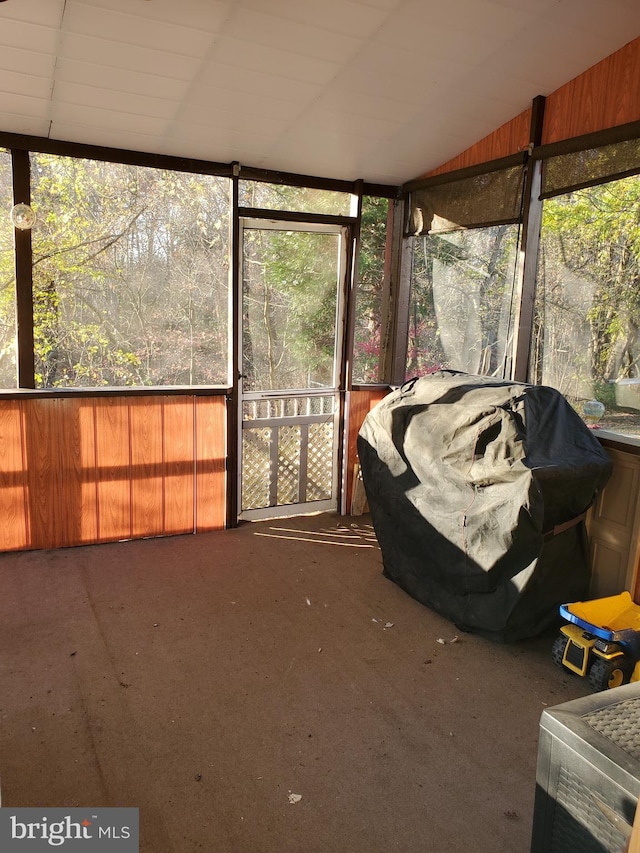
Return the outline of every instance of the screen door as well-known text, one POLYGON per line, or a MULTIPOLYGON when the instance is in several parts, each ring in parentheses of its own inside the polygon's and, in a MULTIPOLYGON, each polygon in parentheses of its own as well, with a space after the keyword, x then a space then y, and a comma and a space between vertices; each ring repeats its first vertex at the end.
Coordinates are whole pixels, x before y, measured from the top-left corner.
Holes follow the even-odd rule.
POLYGON ((345 289, 346 230, 342 226, 246 219, 241 221, 242 278, 240 377, 240 460, 239 517, 248 520, 336 509, 338 489, 338 438, 340 355, 342 350, 343 296, 345 289))

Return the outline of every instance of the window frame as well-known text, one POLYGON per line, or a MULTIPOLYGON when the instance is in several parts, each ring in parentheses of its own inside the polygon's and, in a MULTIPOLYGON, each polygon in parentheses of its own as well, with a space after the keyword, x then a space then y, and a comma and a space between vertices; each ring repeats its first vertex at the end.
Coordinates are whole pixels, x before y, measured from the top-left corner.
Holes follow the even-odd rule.
MULTIPOLYGON (((29 392, 39 396, 117 396, 157 394, 187 394, 228 393, 236 383, 237 367, 232 353, 236 327, 234 291, 237 286, 237 224, 243 213, 238 204, 238 185, 240 174, 243 179, 339 192, 348 192, 354 195, 363 193, 394 199, 399 196, 400 187, 382 184, 324 178, 245 167, 236 162, 224 163, 54 140, 20 134, 0 132, 0 146, 8 151, 11 157, 14 203, 31 203, 31 179, 29 158, 31 153, 42 153, 137 166, 229 178, 233 182, 230 195, 229 290, 229 303, 233 308, 229 315, 229 341, 228 378, 226 384, 199 386, 130 386, 104 387, 98 386, 43 388, 35 388, 35 369, 33 307, 33 261, 30 231, 15 231, 17 346, 17 384, 15 388, 0 389, 0 396, 21 396, 29 392)), ((261 209, 259 214, 267 218, 271 216, 304 218, 305 214, 261 209)))

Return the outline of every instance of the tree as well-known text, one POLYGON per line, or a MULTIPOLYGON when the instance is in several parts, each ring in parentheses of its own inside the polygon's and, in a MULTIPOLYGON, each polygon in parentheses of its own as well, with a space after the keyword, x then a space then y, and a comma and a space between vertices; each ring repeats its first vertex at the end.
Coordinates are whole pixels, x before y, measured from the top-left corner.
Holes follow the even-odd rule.
POLYGON ((16 325, 15 302, 15 274, 13 236, 13 228, 8 214, 13 204, 12 175, 10 155, 6 150, 0 149, 0 208, 5 212, 0 221, 0 387, 8 388, 16 386, 16 325))
POLYGON ((356 296, 354 333, 353 380, 364 382, 380 382, 381 332, 382 301, 385 283, 385 270, 389 201, 385 198, 365 196, 362 203, 359 256, 358 261, 358 282, 356 296))
POLYGON ((32 199, 39 218, 33 233, 34 263, 34 328, 37 383, 40 387, 122 385, 210 384, 226 382, 228 262, 228 182, 224 179, 117 164, 32 154, 32 199))
POLYGON ((621 378, 640 376, 640 354, 638 336, 640 324, 640 177, 630 177, 581 190, 548 200, 544 204, 541 260, 538 277, 535 365, 540 379, 544 375, 572 398, 604 394, 609 383, 621 378))
POLYGON ((495 226, 487 228, 463 230, 447 234, 422 235, 415 238, 410 308, 407 376, 421 375, 443 367, 490 375, 501 375, 508 341, 509 318, 511 310, 517 230, 516 226, 495 226))
POLYGON ((289 230, 249 229, 244 231, 243 332, 243 371, 246 389, 300 388, 332 386, 336 335, 337 279, 339 240, 338 235, 309 231, 289 230))

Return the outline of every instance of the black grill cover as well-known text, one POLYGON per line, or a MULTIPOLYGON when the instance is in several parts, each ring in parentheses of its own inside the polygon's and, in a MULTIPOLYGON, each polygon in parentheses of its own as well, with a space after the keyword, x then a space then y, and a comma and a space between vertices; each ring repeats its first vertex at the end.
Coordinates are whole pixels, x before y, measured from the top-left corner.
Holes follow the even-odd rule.
POLYGON ((454 621, 458 627, 502 642, 535 636, 555 620, 561 603, 587 597, 590 573, 583 515, 611 473, 611 462, 597 440, 560 393, 549 388, 444 370, 409 382, 389 395, 366 417, 358 438, 358 452, 374 528, 381 548, 385 575, 416 599, 454 621))

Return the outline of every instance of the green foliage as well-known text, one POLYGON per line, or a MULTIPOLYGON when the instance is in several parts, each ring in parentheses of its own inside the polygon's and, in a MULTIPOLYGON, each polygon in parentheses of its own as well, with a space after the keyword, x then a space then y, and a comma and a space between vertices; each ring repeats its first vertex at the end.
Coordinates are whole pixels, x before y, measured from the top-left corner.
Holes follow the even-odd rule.
POLYGON ((536 318, 537 338, 544 346, 533 353, 539 374, 572 397, 593 396, 592 388, 605 388, 611 380, 639 376, 640 354, 638 336, 640 321, 640 177, 636 176, 588 188, 546 201, 543 214, 541 263, 539 268, 536 318), (566 360, 562 369, 556 352, 566 360), (544 361, 544 374, 540 372, 544 361))
POLYGON ((355 381, 366 382, 376 382, 380 380, 381 334, 382 314, 385 283, 385 265, 387 238, 387 224, 389 209, 389 202, 386 198, 364 196, 362 206, 360 244, 358 263, 358 285, 356 295, 354 341, 353 377, 355 381))
POLYGON ((614 383, 607 382, 605 383, 595 383, 593 389, 593 398, 602 403, 607 411, 611 411, 617 409, 616 396, 616 387, 614 383))
POLYGON ((331 385, 333 381, 339 239, 337 235, 305 231, 288 231, 257 229, 244 231, 244 346, 243 373, 246 377, 245 387, 263 388, 283 388, 331 385))
MULTIPOLYGON (((332 385, 336 337, 337 283, 336 275, 339 261, 339 243, 337 237, 310 231, 273 231, 257 229, 244 231, 244 337, 243 370, 246 388, 275 388, 332 385)), ((379 373, 380 320, 384 273, 388 204, 386 199, 364 198, 363 205, 356 312, 354 377, 360 381, 377 381, 379 373)), ((336 213, 344 202, 343 194, 319 194, 314 190, 305 196, 298 187, 250 186, 254 195, 248 200, 252 203, 290 209, 312 204, 315 211, 320 212, 319 204, 327 205, 327 212, 336 213)))
POLYGON ((448 367, 473 373, 503 375, 514 272, 515 248, 518 229, 514 226, 495 226, 440 235, 434 234, 415 237, 406 377, 421 375, 443 367, 448 367))
POLYGON ((280 184, 240 180, 239 185, 239 202, 241 206, 284 211, 289 211, 348 216, 351 212, 351 197, 349 193, 280 184))
POLYGON ((34 310, 34 337, 38 387, 122 385, 212 384, 226 382, 228 258, 226 219, 228 215, 228 184, 223 179, 41 154, 32 156, 32 198, 39 220, 33 232, 34 310))
POLYGON ((16 386, 16 328, 15 305, 15 279, 13 237, 13 231, 8 214, 12 206, 12 177, 10 155, 4 150, 0 149, 0 209, 6 213, 0 217, 0 387, 8 388, 16 386))

